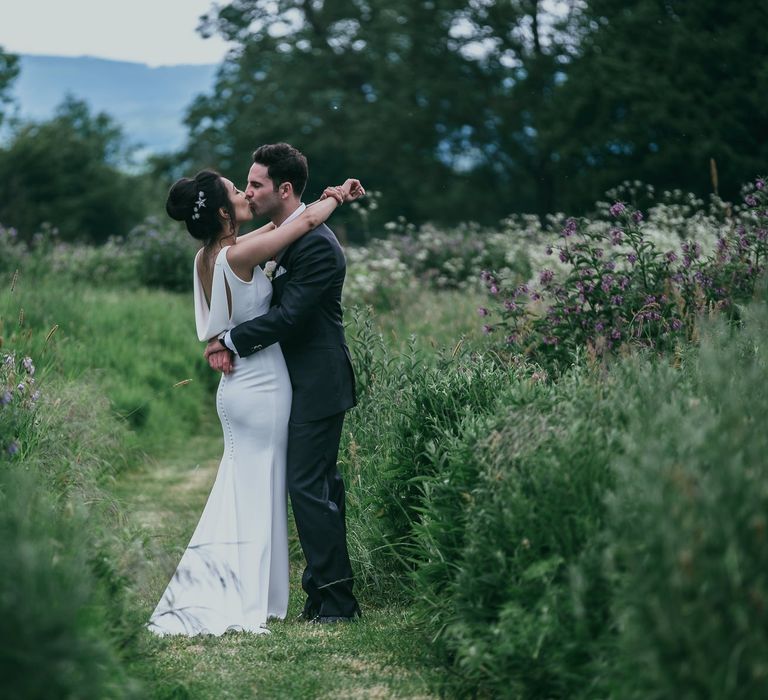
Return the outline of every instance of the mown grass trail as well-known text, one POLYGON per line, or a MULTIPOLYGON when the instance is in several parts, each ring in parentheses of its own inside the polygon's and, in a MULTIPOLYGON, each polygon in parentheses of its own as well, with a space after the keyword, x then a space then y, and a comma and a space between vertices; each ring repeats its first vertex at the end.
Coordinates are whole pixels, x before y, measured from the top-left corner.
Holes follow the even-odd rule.
MULTIPOLYGON (((364 618, 356 623, 322 627, 311 626, 297 619, 303 601, 300 586, 301 556, 293 529, 291 535, 292 567, 291 604, 286 622, 270 622, 271 635, 256 636, 244 633, 230 633, 218 638, 211 637, 155 639, 146 633, 145 658, 140 667, 155 698, 289 698, 293 700, 324 698, 435 698, 435 681, 440 670, 430 658, 426 642, 411 626, 407 609, 364 604, 364 618)), ((214 479, 222 447, 215 428, 189 440, 182 454, 159 461, 150 461, 120 477, 114 490, 133 525, 143 528, 157 554, 148 571, 137 573, 140 605, 148 618, 192 533, 214 479)))

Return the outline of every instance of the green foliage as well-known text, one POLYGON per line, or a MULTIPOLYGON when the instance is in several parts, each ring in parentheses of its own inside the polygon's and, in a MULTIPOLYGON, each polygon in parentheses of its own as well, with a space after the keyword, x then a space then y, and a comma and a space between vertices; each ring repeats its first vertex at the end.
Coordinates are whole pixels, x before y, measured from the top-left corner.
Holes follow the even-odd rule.
POLYGON ((768 7, 757 1, 742 5, 725 5, 714 0, 697 2, 641 0, 630 5, 614 0, 591 0, 585 4, 578 56, 566 70, 567 78, 557 96, 558 121, 552 125, 560 144, 558 168, 565 172, 590 173, 585 177, 571 177, 557 199, 565 209, 579 206, 592 192, 602 191, 630 171, 637 178, 663 188, 678 187, 701 194, 719 188, 728 199, 736 197, 739 184, 765 167, 768 146, 761 136, 768 127, 768 112, 758 96, 768 87, 765 46, 761 42, 762 27, 768 23, 768 7), (716 159, 719 178, 710 176, 710 158, 716 159))
POLYGON ((482 274, 502 320, 485 328, 486 332, 502 330, 506 344, 549 366, 567 367, 576 355, 586 349, 593 358, 616 352, 625 352, 629 344, 668 352, 694 336, 697 316, 706 311, 722 310, 732 318, 738 318, 740 305, 751 300, 758 277, 763 273, 768 253, 768 199, 763 178, 744 188, 744 203, 719 234, 715 251, 703 258, 701 243, 687 239, 671 250, 661 251, 645 233, 643 212, 616 201, 610 208, 608 221, 579 222, 572 218, 565 222, 559 243, 546 249, 551 256, 556 250, 560 261, 569 267, 559 280, 550 268, 542 269, 537 285, 517 285, 514 277, 503 285, 493 273, 482 274))
POLYGON ((767 435, 761 426, 768 407, 765 384, 768 319, 763 288, 761 304, 749 309, 740 332, 720 323, 708 327, 699 357, 690 369, 691 385, 680 384, 668 369, 646 374, 636 385, 623 457, 616 461, 617 487, 610 501, 610 561, 615 584, 615 615, 620 631, 617 641, 616 697, 758 698, 768 693, 768 669, 765 660, 768 649, 768 565, 765 542, 768 507, 767 435))
POLYGON ((123 235, 146 213, 142 180, 137 176, 129 176, 118 168, 124 164, 127 152, 120 129, 107 114, 91 114, 86 103, 69 96, 59 107, 54 117, 47 121, 23 123, 14 128, 9 144, 0 150, 0 221, 17 229, 22 237, 29 239, 46 222, 52 225, 63 239, 102 242, 112 235, 123 235))
POLYGON ((5 52, 0 45, 0 125, 2 125, 4 115, 3 108, 11 101, 7 93, 13 81, 18 76, 18 56, 5 52))

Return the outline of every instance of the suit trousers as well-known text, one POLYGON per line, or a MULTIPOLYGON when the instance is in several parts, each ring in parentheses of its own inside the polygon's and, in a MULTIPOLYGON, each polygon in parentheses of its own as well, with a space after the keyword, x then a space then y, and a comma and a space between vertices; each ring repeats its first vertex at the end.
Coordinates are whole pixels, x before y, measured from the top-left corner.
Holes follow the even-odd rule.
POLYGON ((302 586, 308 597, 304 612, 326 616, 353 616, 359 609, 353 593, 353 576, 346 543, 345 502, 344 482, 336 465, 342 428, 345 414, 342 412, 323 419, 301 423, 289 421, 287 461, 287 482, 299 538, 307 563, 302 579, 302 586))

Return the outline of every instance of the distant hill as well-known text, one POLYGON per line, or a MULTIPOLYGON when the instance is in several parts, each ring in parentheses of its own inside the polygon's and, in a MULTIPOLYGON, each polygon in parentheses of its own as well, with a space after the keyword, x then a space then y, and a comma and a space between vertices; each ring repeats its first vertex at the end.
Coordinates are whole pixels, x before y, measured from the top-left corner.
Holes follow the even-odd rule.
POLYGON ((107 112, 120 123, 130 141, 143 147, 141 151, 160 152, 175 150, 183 145, 187 133, 182 121, 186 109, 197 94, 209 91, 214 81, 217 65, 181 65, 152 68, 144 64, 101 59, 90 57, 66 57, 31 55, 21 55, 20 60, 20 74, 14 84, 13 95, 18 102, 21 117, 40 119, 49 118, 65 95, 69 93, 88 102, 94 110, 107 112))

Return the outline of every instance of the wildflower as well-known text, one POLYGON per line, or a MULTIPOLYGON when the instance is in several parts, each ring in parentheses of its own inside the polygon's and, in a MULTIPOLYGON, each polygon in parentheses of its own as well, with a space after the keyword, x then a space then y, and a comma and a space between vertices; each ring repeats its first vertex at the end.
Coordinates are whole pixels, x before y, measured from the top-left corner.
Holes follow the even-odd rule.
POLYGON ((22 394, 26 391, 26 386, 24 382, 22 382, 17 385, 17 391, 21 394, 22 394))
POLYGON ((574 218, 569 218, 566 222, 565 226, 561 232, 562 237, 568 237, 572 235, 576 232, 577 228, 577 224, 574 218))
POLYGON ((559 254, 559 258, 561 262, 565 263, 569 262, 570 258, 570 255, 566 249, 561 249, 559 254))
POLYGON ((673 318, 671 322, 671 326, 674 331, 678 331, 682 326, 682 322, 678 319, 677 318, 673 318))
POLYGON ((633 212, 632 217, 633 221, 637 224, 639 224, 643 219, 643 215, 641 211, 637 210, 637 211, 633 212))
POLYGON ((505 300, 504 305, 505 309, 508 311, 513 311, 517 309, 517 304, 513 301, 509 300, 505 300))
POLYGON ((493 327, 489 325, 485 324, 484 326, 483 324, 482 330, 484 334, 489 334, 493 331, 493 327))
POLYGON ((752 207, 756 207, 758 203, 757 199, 755 196, 750 194, 745 197, 745 202, 748 206, 752 207))
POLYGON ((670 263, 674 263, 677 259, 677 255, 672 251, 668 251, 665 256, 668 262, 670 263))
POLYGON ((595 256, 598 258, 602 258, 604 253, 603 249, 601 248, 596 248, 594 251, 595 256))
POLYGON ((499 289, 498 288, 495 284, 492 284, 489 289, 489 290, 492 295, 496 295, 499 293, 499 289))
POLYGON ((611 297, 611 302, 613 305, 620 306, 623 302, 623 296, 619 295, 615 295, 611 297))
POLYGON ((12 400, 12 396, 11 392, 7 391, 5 391, 0 398, 0 405, 4 406, 9 404, 12 400))
POLYGON ((16 455, 20 450, 20 446, 18 441, 14 440, 8 445, 7 450, 8 455, 12 457, 16 455))
POLYGON ((35 367, 31 358, 29 357, 25 357, 22 363, 23 367, 27 373, 32 377, 35 373, 35 367))
POLYGON ((605 263, 605 268, 610 271, 614 271, 616 266, 614 261, 609 261, 605 263))
POLYGON ((615 245, 621 244, 623 237, 623 230, 616 228, 610 229, 611 242, 615 245))
POLYGON ((626 208, 624 204, 620 202, 616 202, 610 207, 609 211, 612 216, 617 217, 624 213, 626 208))
POLYGON ((540 282, 542 285, 546 285, 553 280, 554 274, 551 270, 546 269, 541 272, 540 277, 540 282))
POLYGON ((489 314, 488 310, 484 307, 479 307, 477 310, 478 314, 482 317, 484 317, 488 315, 489 314))
POLYGON ((765 181, 762 179, 758 179, 755 183, 756 188, 759 190, 763 190, 765 187, 765 181))
POLYGON ((631 253, 627 255, 627 259, 630 264, 632 264, 636 263, 637 259, 637 255, 633 253, 631 253))
POLYGON ((604 324, 600 321, 598 321, 595 325, 595 330, 598 332, 602 332, 604 329, 604 324))
POLYGON ((611 338, 614 340, 619 340, 621 337, 621 331, 618 329, 614 328, 611 332, 611 338))
POLYGON ((41 391, 37 390, 32 393, 31 397, 30 397, 32 402, 36 402, 39 400, 40 396, 40 392, 41 391))
POLYGON ((506 337, 506 343, 511 345, 516 343, 517 341, 517 336, 513 334, 506 337))

